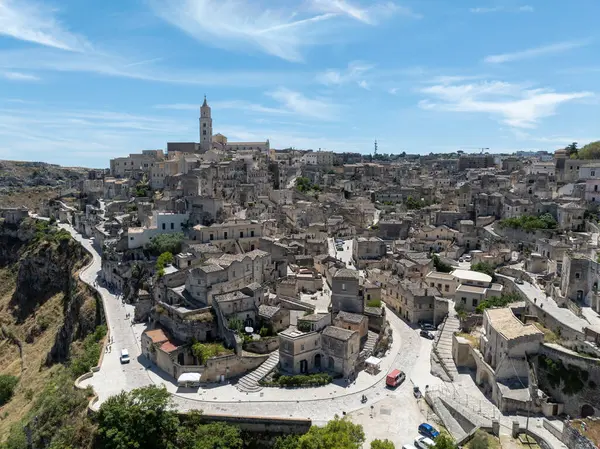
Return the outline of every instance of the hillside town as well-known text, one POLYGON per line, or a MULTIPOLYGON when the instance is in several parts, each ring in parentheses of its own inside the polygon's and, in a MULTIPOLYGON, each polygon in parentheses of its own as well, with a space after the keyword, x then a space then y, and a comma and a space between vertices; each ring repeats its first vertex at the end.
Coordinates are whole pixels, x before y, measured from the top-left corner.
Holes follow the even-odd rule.
POLYGON ((4 222, 16 224, 27 217, 55 221, 82 243, 94 258, 79 277, 100 292, 109 333, 98 369, 77 381, 96 392, 95 408, 117 393, 152 384, 166 386, 180 412, 196 408, 226 415, 304 418, 323 423, 342 413, 364 426, 368 438, 389 438, 399 447, 407 443, 427 449, 441 426, 460 445, 482 428, 494 435, 532 438, 540 448, 598 448, 600 405, 600 212, 600 160, 577 158, 577 145, 551 151, 493 154, 487 152, 417 155, 381 155, 375 142, 373 154, 339 153, 324 150, 274 149, 269 142, 233 142, 219 132, 219 117, 213 118, 207 98, 199 108, 198 142, 166 142, 166 149, 150 149, 109 160, 110 169, 90 170, 87 177, 34 209, 6 208, 1 210, 4 222))

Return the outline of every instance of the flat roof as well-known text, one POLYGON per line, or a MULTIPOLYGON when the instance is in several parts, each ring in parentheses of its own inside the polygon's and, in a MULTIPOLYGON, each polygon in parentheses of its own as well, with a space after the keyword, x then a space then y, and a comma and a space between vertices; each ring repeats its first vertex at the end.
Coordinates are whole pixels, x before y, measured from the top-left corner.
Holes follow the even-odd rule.
POLYGON ((486 288, 485 287, 481 287, 468 285, 460 284, 456 290, 457 293, 464 292, 484 295, 486 290, 486 288))
POLYGON ((535 335, 544 336, 543 332, 534 325, 532 324, 523 324, 514 314, 510 308, 500 308, 496 309, 488 309, 484 312, 487 314, 490 325, 499 333, 509 340, 525 336, 535 335))
POLYGON ((452 272, 452 275, 460 280, 463 280, 492 283, 492 277, 486 274, 477 271, 457 269, 452 272))

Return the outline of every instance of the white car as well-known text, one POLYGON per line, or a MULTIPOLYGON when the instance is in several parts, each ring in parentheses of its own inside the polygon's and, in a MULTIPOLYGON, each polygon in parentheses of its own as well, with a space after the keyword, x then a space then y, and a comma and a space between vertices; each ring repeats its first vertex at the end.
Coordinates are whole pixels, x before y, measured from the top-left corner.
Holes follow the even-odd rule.
POLYGON ((402 446, 402 449, 417 449, 411 444, 406 444, 402 446))
POLYGON ((415 438, 414 442, 416 447, 418 448, 425 449, 429 449, 435 446, 435 445, 434 441, 427 437, 423 436, 419 436, 415 438))
POLYGON ((125 364, 130 362, 130 359, 129 354, 127 349, 122 349, 124 350, 121 350, 120 360, 121 364, 125 364))
POLYGON ((466 256, 464 256, 464 261, 467 262, 471 262, 472 260, 472 256, 468 255, 466 256))

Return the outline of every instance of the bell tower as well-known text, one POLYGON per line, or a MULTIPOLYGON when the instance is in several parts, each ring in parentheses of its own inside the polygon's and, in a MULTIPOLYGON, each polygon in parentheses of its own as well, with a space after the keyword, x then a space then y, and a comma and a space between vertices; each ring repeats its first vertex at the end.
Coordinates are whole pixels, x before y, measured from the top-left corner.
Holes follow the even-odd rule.
POLYGON ((212 126, 211 109, 207 103, 206 96, 204 96, 204 101, 200 109, 200 116, 199 120, 200 124, 199 132, 200 140, 200 149, 205 152, 211 149, 212 145, 212 133, 213 135, 212 126))

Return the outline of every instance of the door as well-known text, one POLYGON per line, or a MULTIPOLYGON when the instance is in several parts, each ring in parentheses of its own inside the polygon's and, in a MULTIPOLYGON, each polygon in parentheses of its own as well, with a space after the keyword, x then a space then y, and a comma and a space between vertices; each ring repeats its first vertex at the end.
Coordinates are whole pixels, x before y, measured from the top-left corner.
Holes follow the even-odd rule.
POLYGON ((303 374, 308 372, 308 365, 307 360, 301 360, 300 363, 300 372, 303 373, 303 374))

